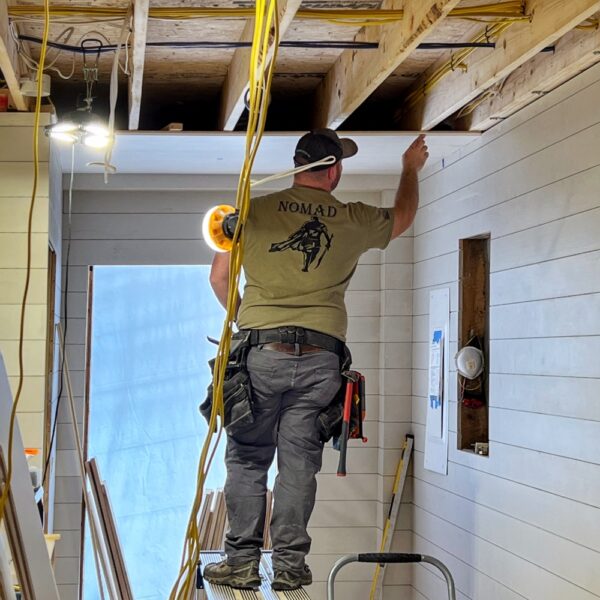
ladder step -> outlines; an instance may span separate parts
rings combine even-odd
[[[212,584],[205,580],[199,578],[197,585],[204,586],[197,589],[195,600],[311,600],[304,588],[287,591],[272,591],[271,584],[273,573],[270,551],[262,551],[259,569],[262,581],[260,588],[256,590],[240,590],[225,586]],[[221,561],[225,558],[225,553],[221,551],[202,551],[200,555],[200,566],[201,570],[205,565]]]

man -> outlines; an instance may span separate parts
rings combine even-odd
[[[393,207],[383,209],[359,203],[342,204],[331,193],[337,186],[342,173],[342,161],[359,151],[352,139],[340,139],[332,129],[321,129],[305,134],[297,144],[293,161],[298,167],[334,155],[336,162],[296,174],[292,188],[252,200],[244,232],[244,268],[246,283],[237,318],[239,330],[251,330],[247,368],[251,378],[255,423],[246,430],[228,435],[226,455],[227,477],[225,493],[230,528],[225,545],[227,560],[205,567],[204,576],[210,582],[241,588],[260,586],[259,563],[266,507],[267,473],[277,449],[278,473],[274,487],[274,503],[271,524],[273,548],[273,590],[288,590],[312,583],[312,575],[304,560],[312,544],[306,529],[315,502],[316,476],[321,467],[323,445],[317,429],[317,416],[332,400],[341,386],[340,357],[343,353],[347,324],[344,296],[360,255],[371,248],[384,248],[412,224],[418,205],[418,173],[428,158],[424,136],[419,136],[403,154],[403,171]],[[210,282],[219,301],[226,306],[229,270],[229,254],[217,254],[213,261]]]

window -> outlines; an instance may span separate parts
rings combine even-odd
[[[196,472],[200,450],[208,429],[198,410],[211,376],[208,362],[215,354],[215,346],[207,341],[206,336],[220,338],[224,313],[209,287],[209,266],[117,267],[93,267],[92,327],[88,417],[88,457],[95,457],[109,493],[131,586],[135,597],[147,600],[163,600],[167,598],[178,571],[185,531],[196,486]],[[96,600],[99,596],[91,546],[86,542],[83,599]],[[210,489],[222,488],[225,478],[223,442],[213,463],[205,488]]]

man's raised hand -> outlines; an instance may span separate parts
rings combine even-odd
[[[425,140],[425,135],[421,134],[410,145],[403,155],[403,168],[416,170],[417,172],[422,169],[429,156],[428,149]]]

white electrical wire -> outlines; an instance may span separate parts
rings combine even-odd
[[[334,165],[337,161],[336,156],[330,155],[315,162],[300,166],[290,170],[272,175],[260,180],[253,180],[250,184],[252,188],[266,183],[272,181],[280,179],[323,165]]]
[[[115,138],[115,118],[116,106],[118,95],[118,87],[119,59],[122,46],[128,42],[131,29],[132,5],[130,5],[126,18],[123,22],[123,24],[114,56],[111,73],[109,99],[110,107],[108,127],[109,133],[109,142],[102,162],[91,162],[86,164],[89,166],[102,166],[104,169],[104,182],[108,184],[108,175],[116,173],[118,169],[109,161],[111,161]]]

